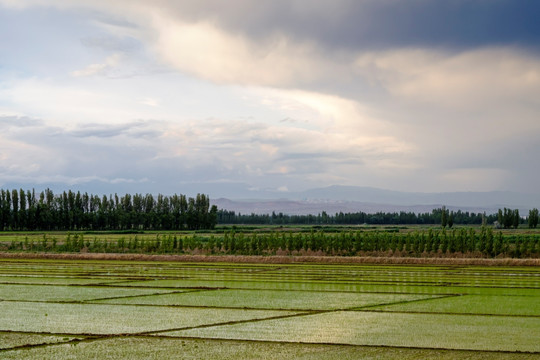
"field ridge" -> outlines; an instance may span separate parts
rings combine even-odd
[[[255,255],[182,255],[160,254],[136,254],[114,253],[33,253],[23,252],[19,253],[5,252],[0,252],[0,259],[43,259],[66,260],[109,260],[175,262],[234,263],[292,264],[299,263],[357,264],[378,264],[443,265],[470,265],[493,266],[540,266],[540,259],[497,258],[493,259],[481,258],[447,258],[399,257],[387,257],[353,256],[349,257],[337,256],[299,256],[269,255],[265,256]]]

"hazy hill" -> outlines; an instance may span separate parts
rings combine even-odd
[[[454,192],[432,193],[408,192],[400,192],[368,187],[340,186],[335,186],[313,189],[293,194],[287,198],[314,199],[371,202],[380,204],[413,205],[442,204],[455,206],[476,207],[510,206],[515,207],[540,207],[540,195],[506,191],[478,192]]]
[[[260,214],[275,212],[282,212],[286,214],[317,214],[324,211],[330,214],[338,212],[355,212],[360,211],[371,213],[380,211],[387,212],[411,211],[416,213],[427,212],[445,205],[451,210],[460,209],[464,211],[493,213],[502,207],[518,208],[523,215],[532,207],[540,207],[540,196],[515,192],[459,192],[437,193],[402,192],[366,187],[342,186],[331,186],[299,192],[279,193],[269,193],[259,194],[255,192],[250,192],[251,199],[241,199],[233,200],[221,198],[212,201],[221,209],[233,210],[245,214],[255,213]]]

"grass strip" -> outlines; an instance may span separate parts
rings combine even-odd
[[[413,302],[375,306],[370,309],[377,310],[395,312],[393,311],[404,312],[462,314],[502,315],[517,316],[540,317],[540,302],[538,297],[526,296],[493,296],[471,295],[440,298],[432,299],[429,303],[417,302]]]
[[[0,330],[7,330],[33,332],[66,333],[88,335],[138,333],[142,332],[226,322],[231,321],[256,319],[289,314],[292,312],[231,309],[176,308],[154,307],[146,307],[122,305],[92,304],[8,302],[4,301],[0,303]]]
[[[133,297],[100,301],[104,303],[127,304],[166,305],[195,306],[238,308],[256,308],[282,310],[332,310],[392,303],[404,301],[431,298],[431,295],[375,294],[338,292],[327,293],[321,292],[274,291],[270,290],[231,290],[230,289],[195,293],[189,292],[174,294],[164,294],[155,296]]]
[[[254,340],[288,342],[325,343],[382,346],[475,350],[517,351],[538,353],[540,356],[540,344],[537,339],[540,328],[540,320],[533,318],[498,317],[489,317],[466,315],[413,314],[340,311],[342,312],[329,312],[293,318],[223,326],[218,326],[167,333],[163,335],[208,338]]]
[[[89,300],[105,296],[114,297],[140,295],[162,293],[170,292],[168,290],[150,289],[131,289],[127,288],[101,287],[80,286],[40,285],[30,285],[12,284],[10,285],[0,285],[0,299],[6,300],[43,301],[60,301],[64,302]]]

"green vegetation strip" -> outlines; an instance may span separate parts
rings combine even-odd
[[[502,315],[525,316],[535,316],[540,317],[540,299],[536,297],[504,296],[494,296],[466,295],[462,296],[434,299],[428,302],[413,302],[394,305],[382,306],[377,306],[370,309],[371,310],[406,312],[448,313],[465,314],[483,314]]]
[[[0,330],[79,334],[115,334],[147,332],[181,328],[236,321],[259,319],[291,314],[293,312],[231,309],[175,308],[106,305],[9,302],[3,301],[0,305]]]
[[[535,352],[540,355],[540,344],[538,336],[540,327],[540,319],[534,318],[499,317],[460,315],[382,313],[340,311],[282,319],[171,332],[162,334],[172,336],[288,342],[311,343],[326,343],[381,346],[479,350]]]
[[[103,287],[73,286],[58,286],[36,285],[0,285],[0,300],[41,301],[60,301],[64,302],[75,301],[82,301],[103,298],[133,296],[147,295],[161,293],[167,293],[167,290],[145,289],[138,289]]]
[[[432,296],[421,295],[375,294],[328,292],[271,291],[265,290],[217,290],[192,293],[168,294],[154,296],[136,297],[99,301],[104,303],[129,304],[174,305],[237,308],[284,309],[297,310],[325,310],[340,309],[415,300],[432,298]]]
[[[432,359],[449,360],[520,360],[532,359],[530,354],[515,354],[491,352],[479,352],[377,347],[367,347],[336,345],[302,344],[216,340],[180,339],[130,337],[128,338],[116,338],[62,345],[6,351],[0,355],[3,360],[17,360],[21,359],[38,360],[99,359],[161,360],[166,359],[232,359],[236,360],[255,359],[267,360],[282,359],[341,360],[345,359],[416,360]]]
[[[223,288],[236,289],[259,289],[289,291],[343,292],[359,292],[382,293],[411,294],[426,294],[431,295],[444,294],[448,295],[457,294],[517,295],[540,296],[540,289],[531,289],[504,287],[499,288],[487,287],[435,285],[403,285],[398,283],[392,284],[366,284],[359,281],[355,283],[351,282],[335,280],[336,281],[307,281],[303,282],[273,281],[212,280],[198,279],[196,280],[188,279],[182,280],[157,280],[137,281],[120,284],[124,286],[161,288],[175,288],[180,289],[198,287]]]

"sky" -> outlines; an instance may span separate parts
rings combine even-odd
[[[535,0],[227,0],[153,0],[0,0],[0,188],[77,189],[99,194],[120,193],[206,193],[213,197],[249,198],[262,191],[284,194],[331,185],[366,186],[401,191],[434,192],[511,190],[539,194],[540,103],[540,2]]]

